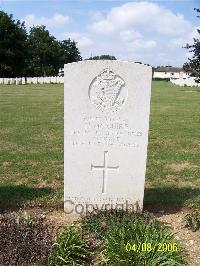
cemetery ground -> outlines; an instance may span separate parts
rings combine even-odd
[[[47,248],[42,254],[47,254],[52,241],[47,235],[52,234],[54,238],[58,227],[63,224],[63,160],[63,129],[64,125],[63,114],[63,84],[57,84],[37,85],[0,85],[0,92],[0,203],[1,219],[5,220],[23,214],[25,209],[35,219],[43,217],[51,224],[49,233],[44,222],[43,238],[46,242],[39,244]],[[200,265],[200,236],[199,231],[193,232],[187,228],[182,220],[185,215],[196,210],[200,212],[200,158],[199,154],[200,146],[199,140],[200,124],[199,118],[200,110],[200,89],[193,87],[179,87],[168,82],[153,82],[152,91],[147,169],[145,187],[144,210],[149,212],[163,222],[169,222],[176,238],[182,241],[190,257],[190,265]],[[30,219],[29,215],[24,220]]]

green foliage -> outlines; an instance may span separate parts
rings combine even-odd
[[[23,213],[24,217],[24,220],[26,224],[30,224],[34,222],[33,221],[30,215],[27,211],[24,211],[24,215]]]
[[[194,212],[186,215],[183,220],[186,222],[186,226],[188,227],[194,232],[200,229],[200,213],[196,211]]]
[[[63,42],[57,41],[55,37],[50,35],[49,31],[47,30],[45,26],[35,27],[31,28],[30,33],[28,39],[28,45],[30,53],[29,54],[29,62],[27,71],[27,75],[32,76],[49,76],[58,74],[60,68],[64,66],[65,63],[69,63],[81,60],[80,52],[76,46],[75,42],[70,40],[70,39],[62,41]]]
[[[82,60],[82,58],[78,49],[76,46],[76,42],[69,39],[68,40],[64,40],[60,42],[60,45],[62,53],[62,64],[70,63],[80,61]]]
[[[168,226],[150,217],[147,213],[143,214],[139,214],[117,210],[111,210],[88,215],[81,220],[81,223],[68,227],[64,227],[59,236],[49,260],[48,266],[79,265],[122,265],[126,266],[130,265],[140,266],[144,265],[153,266],[161,265],[180,266],[186,265],[186,256],[185,252],[178,241],[176,241]]]
[[[200,82],[200,40],[196,38],[194,38],[194,42],[192,45],[188,44],[187,43],[185,49],[189,49],[189,52],[192,52],[193,54],[192,58],[188,58],[189,62],[186,62],[183,66],[184,70],[190,73],[192,77],[193,76],[196,77],[196,81]],[[195,8],[195,10],[199,13],[200,13],[200,9]],[[197,29],[199,36],[200,38],[200,29]],[[199,17],[198,15],[197,17]]]
[[[49,32],[44,25],[31,28],[29,34],[27,34],[24,22],[21,23],[19,20],[15,21],[12,15],[9,15],[2,11],[0,11],[0,77],[34,76],[57,75],[60,68],[62,68],[64,64],[82,60],[79,50],[76,46],[76,42],[69,40],[59,41],[53,36]]]
[[[83,227],[85,231],[96,234],[95,238],[104,240],[104,247],[102,253],[102,257],[106,265],[134,265],[138,266],[145,265],[151,266],[162,265],[179,266],[185,265],[185,255],[183,250],[181,247],[179,242],[175,241],[173,235],[167,226],[160,222],[154,219],[151,219],[147,214],[143,215],[139,214],[129,213],[121,211],[112,211],[108,212],[100,213],[96,215],[91,215],[84,220]]]
[[[17,77],[23,74],[26,66],[27,52],[27,34],[24,23],[22,23],[18,20],[14,20],[12,15],[9,15],[2,11],[0,11],[0,77]]]
[[[164,81],[169,82],[170,80],[170,78],[153,78],[153,81]]]
[[[33,219],[29,213],[25,210],[23,213],[23,220],[24,224],[29,225],[34,225],[35,223],[34,219]],[[20,215],[18,215],[16,219],[16,223],[20,226]]]
[[[61,57],[61,53],[59,43],[56,39],[55,37],[51,36],[49,32],[45,27],[46,26],[37,26],[39,27],[35,27],[31,28],[30,33],[28,38],[29,56],[29,62],[27,71],[27,75],[32,76],[38,76],[55,75],[58,73],[60,66]]]
[[[58,237],[57,241],[54,245],[54,248],[52,253],[49,259],[48,264],[50,266],[61,266],[65,265],[74,266],[83,265],[86,260],[88,255],[89,255],[89,250],[87,245],[84,239],[83,238],[82,233],[80,228],[73,226],[69,226],[71,227],[64,227]]]
[[[94,56],[89,58],[89,60],[116,60],[116,57],[115,56],[107,55],[102,55],[98,56]]]

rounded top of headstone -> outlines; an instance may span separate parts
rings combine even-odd
[[[86,60],[75,62],[69,63],[64,65],[64,67],[69,67],[71,65],[90,64],[95,64],[102,65],[100,64],[107,65],[112,65],[129,64],[134,65],[138,67],[138,68],[145,69],[151,69],[153,68],[149,65],[140,63],[132,62],[133,61],[116,60],[87,60],[86,58]]]

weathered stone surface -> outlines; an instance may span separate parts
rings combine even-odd
[[[102,209],[119,208],[141,210],[143,206],[143,200],[145,176],[147,151],[151,85],[152,74],[151,67],[127,62],[115,61],[102,61],[87,61],[69,64],[65,65],[65,97],[64,101],[65,109],[65,155],[65,209],[66,213],[78,213],[90,211],[94,208]]]

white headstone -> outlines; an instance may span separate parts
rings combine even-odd
[[[0,78],[0,84],[3,84],[4,82],[3,78]]]
[[[100,210],[113,208],[130,209],[137,211],[141,211],[143,207],[143,201],[148,139],[151,85],[152,73],[151,67],[127,62],[115,61],[88,61],[69,64],[65,65],[65,95],[64,102],[65,126],[64,135],[65,145],[64,149],[65,189],[65,213],[84,213],[96,209]]]
[[[32,82],[32,78],[31,77],[27,77],[27,81],[26,79],[27,84],[31,84]]]
[[[32,81],[33,84],[37,84],[38,82],[38,78],[37,77],[33,77],[32,80]]]
[[[10,84],[15,84],[15,78],[10,78]]]
[[[5,85],[9,84],[9,78],[4,78],[4,84],[7,84]]]
[[[57,78],[55,77],[50,77],[51,79],[51,83],[57,83]]]
[[[44,82],[44,77],[38,77],[38,82],[39,84],[43,84]]]
[[[64,77],[57,77],[57,83],[64,83]]]
[[[25,85],[26,84],[26,80],[25,77],[22,77],[22,84]]]
[[[16,85],[18,85],[22,83],[22,78],[16,78]]]
[[[44,77],[44,83],[48,83],[47,84],[51,82],[51,78],[49,77]]]

